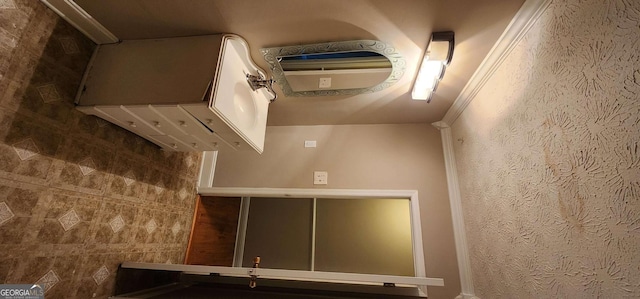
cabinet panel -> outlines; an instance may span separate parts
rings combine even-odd
[[[142,137],[146,135],[157,135],[162,134],[162,132],[151,126],[141,119],[132,114],[121,106],[102,106],[95,109],[107,115],[111,118],[117,120],[119,125],[126,129],[136,133]]]
[[[255,150],[260,153],[263,149],[269,93],[263,90],[253,94],[246,82],[245,73],[263,73],[250,59],[246,43],[240,36],[219,34],[206,36],[125,41],[117,44],[99,45],[81,83],[81,88],[75,100],[79,110],[99,116],[170,150],[184,150],[195,151],[225,149],[234,150]],[[252,106],[245,101],[257,102],[256,112],[238,113]],[[254,126],[238,114],[252,120],[255,113]]]
[[[155,39],[127,40],[114,44],[99,45],[89,75],[86,79],[80,101],[84,105],[142,104],[157,103],[201,102],[214,75],[219,57],[223,35],[209,35],[188,37]]]

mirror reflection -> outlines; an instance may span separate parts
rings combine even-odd
[[[371,87],[381,83],[388,78],[392,70],[392,64],[386,57],[378,53],[367,51],[355,51],[351,52],[346,52],[315,54],[309,54],[281,57],[279,62],[288,83],[294,92],[308,91],[328,89],[342,89],[365,88]]]
[[[345,95],[355,94],[379,91],[392,85],[403,75],[405,67],[404,59],[389,45],[379,41],[367,40],[352,41],[270,48],[261,49],[265,59],[270,65],[274,78],[278,83],[286,96],[312,96]]]

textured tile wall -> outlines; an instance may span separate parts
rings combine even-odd
[[[0,283],[45,283],[47,298],[104,298],[112,293],[118,264],[125,261],[182,263],[185,253],[195,199],[195,184],[201,154],[164,153],[146,140],[98,118],[84,115],[74,109],[73,100],[82,75],[95,45],[37,0],[0,0]]]
[[[458,120],[452,126],[465,221],[476,293],[480,298],[640,298],[640,0],[554,0],[489,80]]]

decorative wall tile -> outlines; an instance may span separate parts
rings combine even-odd
[[[38,155],[39,151],[32,139],[29,138],[15,144],[14,143],[13,148],[20,159],[24,161]]]
[[[0,9],[15,9],[16,7],[14,0],[0,0]]]
[[[0,225],[1,225],[13,218],[15,216],[14,214],[9,207],[5,202],[0,202]]]
[[[146,193],[149,185],[144,183],[146,173],[149,167],[141,160],[140,156],[125,154],[116,156],[114,163],[114,167],[112,170],[113,175],[110,180],[107,190],[107,195],[120,197],[135,201],[139,201],[143,200],[147,197]]]
[[[75,210],[71,209],[66,213],[59,218],[58,219],[64,230],[67,231],[72,228],[79,223],[80,223],[81,220]]]
[[[129,260],[155,262],[182,261],[186,249],[188,232],[183,231],[192,218],[193,208],[178,198],[177,193],[184,188],[184,197],[194,196],[199,154],[191,154],[190,163],[184,154],[164,156],[161,150],[138,136],[96,117],[82,114],[74,108],[73,98],[95,45],[81,33],[50,10],[40,1],[0,0],[0,10],[9,14],[0,18],[0,31],[11,35],[0,43],[0,87],[0,241],[0,273],[0,282],[42,283],[50,298],[106,298],[113,294],[115,272],[119,263]],[[179,231],[173,236],[174,221],[179,222]]]
[[[59,101],[62,98],[59,94],[55,84],[46,84],[38,87],[37,89],[43,102],[48,103]]]
[[[97,285],[101,285],[109,276],[110,274],[106,266],[104,265],[100,267],[92,276],[94,280]]]
[[[157,228],[158,227],[157,224],[154,219],[152,219],[148,221],[145,226],[146,231],[150,234],[152,234]]]
[[[119,232],[123,227],[124,229],[125,224],[124,220],[121,215],[118,215],[115,217],[110,221],[109,220],[109,224],[113,232],[115,233]]]
[[[164,189],[164,185],[162,181],[158,181],[153,187],[154,192],[158,195],[162,194],[165,188]]]
[[[61,188],[69,190],[81,190],[84,192],[94,194],[103,194],[107,186],[108,179],[111,177],[109,170],[115,156],[114,149],[107,145],[101,144],[94,142],[90,139],[73,135],[68,137],[58,151],[57,156],[59,159],[57,171],[52,175],[52,181]]]
[[[82,174],[82,175],[86,176],[96,171],[96,166],[91,157],[88,157],[78,163],[78,167],[79,167]]]
[[[60,43],[63,49],[66,54],[78,54],[80,51],[79,47],[77,43],[73,37],[63,37],[59,38]]]
[[[188,167],[192,167],[195,163],[195,162],[192,156],[191,155],[187,155],[185,158],[185,162],[187,166]]]
[[[126,186],[130,186],[136,181],[134,173],[132,171],[128,171],[123,177],[124,182]]]
[[[34,283],[43,287],[46,293],[52,289],[59,281],[60,283],[60,279],[54,270],[50,270],[43,276],[37,281]]]
[[[178,193],[178,195],[181,200],[185,200],[187,197],[188,195],[189,197],[189,192],[184,188],[182,188]]]
[[[176,223],[172,226],[171,230],[174,236],[178,234],[180,232],[181,228],[181,226],[179,222],[174,222]]]
[[[452,127],[454,143],[475,291],[479,298],[640,298],[640,257],[637,253],[640,249],[640,91],[636,74],[640,66],[640,1],[555,0],[517,44]]]

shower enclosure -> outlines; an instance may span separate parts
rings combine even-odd
[[[205,196],[225,197],[222,202],[237,205],[230,214],[237,213],[237,223],[231,228],[223,228],[224,232],[211,241],[231,239],[233,253],[224,266],[210,266],[204,262],[199,265],[171,265],[136,263],[124,263],[123,268],[166,270],[214,277],[244,277],[256,280],[258,285],[267,280],[328,282],[346,284],[383,286],[415,291],[417,296],[426,296],[426,286],[442,286],[445,282],[439,278],[427,278],[425,273],[417,192],[412,190],[351,190],[317,189],[229,188],[200,188],[199,193]],[[255,265],[253,259],[260,255],[260,265]],[[198,222],[196,218],[192,232],[196,231]],[[189,252],[199,250],[190,244]],[[230,231],[234,231],[234,235],[229,236]],[[213,209],[219,212],[220,208]]]
[[[321,198],[243,197],[233,266],[252,267],[254,256],[261,256],[261,267],[277,269],[373,274],[408,276],[415,276],[411,232],[410,201],[405,198]]]

